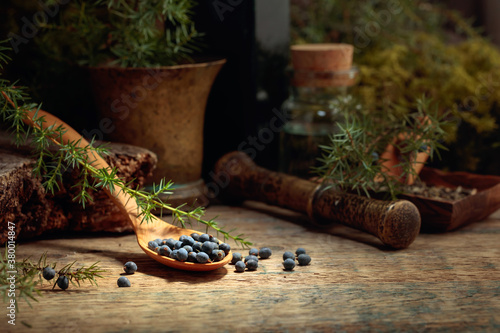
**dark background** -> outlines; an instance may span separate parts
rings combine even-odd
[[[196,9],[195,20],[198,30],[205,32],[204,42],[206,47],[204,51],[207,55],[227,58],[227,62],[216,79],[208,101],[205,120],[204,177],[207,178],[215,161],[226,152],[243,148],[255,148],[257,163],[272,169],[277,169],[278,145],[279,138],[277,133],[270,142],[253,144],[259,137],[259,130],[269,127],[269,122],[275,115],[274,110],[279,110],[288,93],[288,83],[286,73],[290,35],[289,2],[284,0],[211,0],[200,1]],[[31,88],[30,94],[36,102],[42,102],[45,109],[64,119],[80,132],[97,128],[99,120],[94,107],[84,71],[66,64],[54,63],[40,54],[32,42],[21,46],[21,51],[15,55],[6,72],[7,77]],[[494,42],[500,43],[500,28],[497,28],[496,9],[500,10],[500,1],[495,0],[473,1],[447,1],[448,6],[461,10],[467,17],[473,17],[475,26],[484,25]],[[2,40],[22,17],[37,7],[30,7],[29,2],[3,1],[0,5],[0,35]],[[225,5],[217,10],[217,3]]]

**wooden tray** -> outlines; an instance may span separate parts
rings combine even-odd
[[[420,173],[420,177],[427,185],[442,186],[454,188],[460,186],[464,188],[473,188],[477,189],[477,193],[458,200],[450,200],[429,198],[412,194],[401,195],[401,199],[406,199],[414,203],[418,208],[421,214],[422,222],[422,231],[433,232],[440,232],[451,231],[469,223],[481,221],[500,208],[500,176],[481,175],[464,172],[445,172],[425,166]]]

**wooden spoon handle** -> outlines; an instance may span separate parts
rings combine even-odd
[[[420,230],[421,221],[419,212],[414,204],[406,200],[384,201],[355,195],[338,192],[331,188],[327,188],[313,182],[282,173],[270,171],[261,167],[256,166],[248,156],[241,152],[233,152],[225,155],[216,163],[215,172],[219,184],[227,185],[223,188],[226,195],[259,201],[308,214],[314,222],[321,224],[329,223],[336,221],[369,233],[379,238],[384,244],[397,249],[406,248],[413,242]]]

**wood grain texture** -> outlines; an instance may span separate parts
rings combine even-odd
[[[48,258],[62,265],[74,261],[87,265],[98,261],[107,271],[97,287],[86,284],[79,288],[71,287],[66,291],[50,291],[47,285],[39,302],[30,307],[22,302],[15,329],[9,326],[5,318],[0,321],[0,332],[293,332],[498,332],[500,328],[500,248],[497,243],[500,232],[500,211],[488,219],[445,234],[420,234],[410,248],[393,252],[382,247],[374,236],[337,224],[322,230],[306,226],[306,217],[290,211],[250,201],[239,207],[212,206],[207,209],[207,217],[219,216],[220,223],[246,234],[258,247],[269,246],[273,251],[272,258],[260,261],[260,268],[254,272],[236,273],[230,265],[211,272],[185,272],[166,267],[149,258],[138,246],[134,235],[61,235],[55,238],[20,244],[17,250],[18,259],[31,255],[35,258],[43,251],[48,251]],[[300,246],[306,248],[312,257],[311,265],[297,268],[291,272],[283,272],[281,254],[287,250],[293,251]],[[122,264],[130,260],[136,261],[140,270],[130,277],[132,288],[117,288],[116,281],[122,272]],[[31,330],[22,326],[21,320],[33,325]]]

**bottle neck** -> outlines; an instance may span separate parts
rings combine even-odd
[[[319,104],[323,104],[332,102],[340,97],[346,96],[349,92],[349,87],[345,86],[331,87],[323,87],[291,86],[291,94],[293,99],[299,101],[307,103]]]

